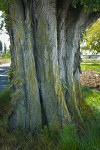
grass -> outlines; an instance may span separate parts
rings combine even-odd
[[[0,58],[0,64],[4,64],[9,63],[11,62],[10,58]]]
[[[100,115],[100,92],[96,90],[91,89],[87,87],[82,87],[82,90],[86,105],[88,105],[87,109],[88,108],[91,109],[92,112],[92,116],[91,116],[86,113],[83,116],[83,121],[84,119],[83,125],[84,123],[84,129],[82,129],[81,134],[79,134],[79,130],[74,124],[70,124],[68,125],[64,128],[59,130],[55,128],[55,129],[51,126],[53,125],[49,125],[49,130],[47,126],[45,126],[38,134],[34,133],[26,133],[20,130],[12,132],[12,133],[8,131],[2,123],[2,121],[4,116],[4,121],[6,117],[9,109],[10,109],[10,100],[11,102],[10,95],[10,91],[8,88],[4,93],[0,94],[0,111],[1,115],[0,126],[0,149],[3,150],[15,150],[13,149],[20,150],[99,150],[100,148],[100,119],[99,121]]]
[[[87,117],[85,113],[85,116],[83,117],[84,119],[85,125],[87,129],[88,133],[87,131],[88,135],[87,144],[86,143],[87,150],[89,149],[98,150],[100,149],[100,91],[99,91],[95,89],[90,89],[89,87],[85,87],[85,85],[82,89],[83,95],[86,103],[89,109],[91,109],[92,116],[88,115]],[[83,144],[84,146],[84,142],[82,142]]]
[[[0,119],[2,119],[6,114],[7,116],[8,110],[9,112],[11,97],[10,99],[10,95],[11,91],[10,93],[10,88],[6,89],[2,94],[0,91]]]
[[[1,57],[4,59],[10,59],[11,58],[11,54],[9,49],[7,52],[7,53],[2,55]]]
[[[0,58],[0,64],[10,63],[11,61],[11,55],[9,50],[7,54],[5,54],[1,55]]]
[[[95,71],[100,72],[100,61],[98,60],[93,60],[89,59],[91,60],[83,60],[81,64],[81,69],[84,70],[97,70]]]
[[[95,89],[91,89],[88,87],[84,86],[82,89],[83,95],[87,104],[91,107],[93,111],[97,111],[98,112],[99,111],[100,113],[100,91],[99,91]]]

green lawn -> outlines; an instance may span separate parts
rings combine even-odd
[[[81,65],[81,69],[84,70],[97,70],[95,71],[100,72],[100,61],[95,61],[91,60],[93,61],[87,61],[89,60],[85,61],[87,60],[83,61],[82,61]]]
[[[11,57],[10,52],[4,55],[0,55],[0,64],[10,63],[11,61]]]

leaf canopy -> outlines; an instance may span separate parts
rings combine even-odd
[[[73,0],[72,3],[75,8],[79,2],[81,5],[83,5],[85,13],[86,12],[95,12],[100,11],[100,0]]]
[[[6,11],[6,8],[7,0],[0,0],[0,10],[2,11]]]
[[[93,12],[100,11],[100,0],[72,0],[72,5],[76,8],[78,3],[79,3],[84,6],[84,10],[87,12]],[[11,0],[0,0],[0,10],[5,11],[7,6],[6,4],[10,1],[13,1]]]
[[[97,50],[95,51],[100,52],[100,19],[99,19],[88,29],[87,29],[83,36],[83,41],[85,44],[86,45],[82,47],[82,49],[87,50],[93,50],[91,51]]]

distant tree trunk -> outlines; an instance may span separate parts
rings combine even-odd
[[[0,52],[2,52],[2,46],[3,48],[2,43],[2,42],[0,40]]]
[[[42,126],[51,124],[55,126],[62,126],[78,118],[81,119],[80,108],[81,107],[80,102],[82,98],[81,94],[80,85],[79,75],[80,69],[80,51],[79,46],[82,33],[89,15],[84,15],[80,6],[76,9],[72,8],[71,1],[63,2],[62,1],[56,2],[56,0],[34,0],[18,0],[9,2],[9,7],[8,11],[10,16],[11,27],[9,30],[11,43],[12,55],[12,85],[14,91],[12,95],[12,109],[9,115],[9,125],[10,129],[21,128],[27,130],[31,130],[38,129]]]
[[[4,54],[8,53],[7,52],[7,48],[5,42],[4,44]]]

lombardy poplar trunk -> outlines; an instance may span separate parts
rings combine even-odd
[[[79,46],[82,33],[83,30],[86,26],[86,22],[92,17],[88,14],[84,14],[81,6],[79,5],[76,9],[71,6],[71,0],[65,0],[67,1],[59,0],[17,0],[13,1],[9,1],[8,10],[10,21],[9,33],[10,35],[12,55],[12,84],[13,88],[12,101],[12,109],[9,115],[9,125],[10,129],[21,128],[27,130],[33,130],[38,129],[46,125],[52,124],[54,127],[59,126],[63,127],[65,125],[79,118],[81,119],[80,108],[81,110],[81,102],[82,98],[81,95],[79,73],[80,75],[80,50]]]

